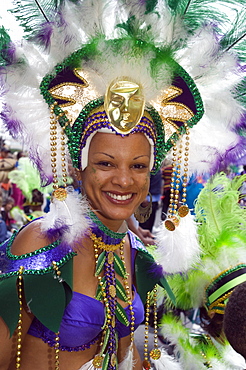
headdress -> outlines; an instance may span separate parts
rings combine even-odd
[[[57,5],[52,2],[38,3],[39,11],[30,0],[24,5],[17,5],[15,11],[27,34],[27,41],[13,44],[2,29],[2,77],[4,88],[5,104],[2,114],[5,125],[15,138],[23,139],[29,147],[30,156],[39,170],[44,184],[54,181],[54,212],[48,215],[43,225],[44,229],[57,227],[58,207],[61,222],[79,226],[69,230],[69,240],[75,240],[83,231],[79,222],[72,219],[78,213],[71,210],[71,196],[58,186],[59,175],[66,186],[66,160],[71,159],[74,167],[79,167],[86,156],[86,144],[89,137],[99,129],[109,129],[120,135],[127,135],[135,131],[145,132],[153,148],[153,174],[159,167],[166,154],[173,148],[175,167],[178,176],[173,190],[172,213],[176,215],[179,178],[183,176],[186,184],[190,172],[212,171],[219,166],[213,166],[227,157],[227,151],[232,152],[241,139],[234,129],[243,116],[243,99],[238,97],[242,91],[243,73],[241,62],[245,56],[238,45],[242,43],[243,38],[239,31],[240,21],[233,25],[223,12],[212,9],[205,12],[202,4],[188,5],[184,3],[159,1],[106,1],[72,1],[66,0]],[[214,21],[220,34],[220,20],[222,16],[230,31],[223,38],[215,33]],[[185,239],[187,246],[184,250],[189,264],[193,256],[193,250],[189,258],[190,241],[194,236],[195,230]],[[124,99],[130,108],[123,114],[118,101],[114,101],[114,95]],[[181,230],[194,230],[194,225],[188,227],[184,224]],[[186,198],[184,189],[182,200],[184,204]],[[187,208],[179,212],[183,217]],[[184,134],[183,150],[181,138]],[[192,221],[185,217],[189,225]],[[168,234],[169,241],[174,237]],[[167,269],[170,273],[176,268]],[[174,249],[177,242],[171,244]],[[46,141],[50,134],[50,142]],[[189,157],[189,170],[187,165]]]

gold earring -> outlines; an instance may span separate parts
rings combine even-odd
[[[149,218],[152,212],[152,196],[150,192],[149,194],[150,200],[147,206],[146,207],[142,207],[140,204],[139,206],[135,212],[134,215],[137,220],[139,223],[143,223],[147,221]]]

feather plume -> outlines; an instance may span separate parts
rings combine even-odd
[[[8,176],[12,183],[16,184],[21,190],[27,201],[31,202],[32,196],[32,190],[37,189],[42,192],[47,193],[51,193],[53,189],[51,185],[47,187],[41,187],[40,177],[39,173],[32,163],[29,158],[25,157],[19,159],[18,164],[18,168],[10,172]]]
[[[161,357],[157,360],[150,359],[154,367],[154,369],[159,370],[182,370],[181,364],[171,356],[166,352],[164,348],[161,348]]]
[[[119,365],[119,370],[123,370],[127,369],[134,368],[133,352],[133,348],[131,347],[129,347],[126,354],[124,359]]]
[[[81,238],[87,231],[90,224],[88,216],[89,206],[87,201],[85,197],[80,198],[78,194],[74,191],[72,187],[67,187],[67,198],[63,201],[58,200],[54,199],[50,206],[50,212],[45,215],[41,222],[41,230],[46,234],[51,235],[60,231],[60,235],[59,236],[62,242],[68,243],[69,245],[74,246]]]
[[[164,337],[169,340],[174,347],[174,351],[175,355],[178,360],[182,370],[198,370],[207,369],[207,363],[209,362],[213,369],[220,370],[241,370],[245,369],[245,361],[242,356],[236,353],[228,343],[223,346],[216,342],[209,340],[202,334],[194,336],[190,333],[190,329],[184,327],[182,323],[179,319],[169,314],[162,317],[162,321],[161,332]]]
[[[50,13],[55,11],[57,7],[57,1],[43,0],[23,0],[21,1],[17,0],[13,1],[14,8],[10,9],[10,10],[15,16],[17,20],[23,28],[29,37],[33,36],[37,31],[39,29],[39,25],[50,21]]]
[[[238,202],[240,193],[240,188],[246,179],[245,175],[237,177],[231,180],[223,173],[213,176],[201,191],[197,199],[195,206],[195,210],[198,232],[199,243],[201,247],[200,263],[194,264],[191,270],[187,274],[182,276],[178,275],[169,277],[168,281],[176,297],[177,307],[184,309],[197,308],[203,306],[205,288],[215,276],[227,269],[240,263],[245,263],[246,259],[246,237],[245,233],[246,225],[246,216],[245,209],[241,207]]]
[[[186,217],[181,218],[179,226],[173,231],[168,231],[165,227],[163,223],[156,236],[156,242],[157,246],[156,255],[157,260],[162,267],[165,273],[171,273],[184,272],[188,270],[192,265],[198,262],[200,252],[200,248],[198,242],[196,227],[196,224],[190,212]]]

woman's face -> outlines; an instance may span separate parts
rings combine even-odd
[[[91,206],[101,221],[107,226],[117,231],[123,221],[131,216],[139,205],[145,198],[149,190],[150,160],[150,145],[143,133],[135,133],[124,137],[115,134],[101,133],[97,133],[92,139],[89,150],[88,159],[88,166],[81,173],[83,191],[87,196]]]

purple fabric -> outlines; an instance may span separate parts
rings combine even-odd
[[[35,253],[28,255],[23,255],[21,258],[17,259],[13,256],[10,255],[10,259],[6,259],[3,272],[7,271],[9,273],[14,272],[19,270],[20,266],[23,266],[27,270],[36,270],[36,271],[50,268],[52,265],[52,261],[59,261],[67,257],[69,253],[71,259],[72,257],[73,250],[69,247],[61,244],[58,246],[54,243],[50,245],[50,250],[45,250],[45,248],[41,249]],[[5,247],[6,245],[5,243],[0,249]]]
[[[60,328],[60,340],[59,342],[61,350],[74,351],[83,350],[90,347],[100,336],[105,319],[104,308],[103,303],[93,298],[74,291],[73,296],[70,302],[66,308],[64,314]],[[29,329],[28,334],[40,338],[51,346],[54,346],[55,342],[55,334],[48,329],[35,318],[32,323],[31,327]],[[134,294],[134,298],[132,302],[135,320],[135,329],[141,324],[144,319],[144,306],[136,290],[133,286]],[[141,242],[137,240],[135,236],[132,232],[128,231],[132,253],[132,271],[134,271],[134,261],[137,250],[141,247],[141,249],[145,249]],[[116,323],[116,329],[119,338],[126,336],[130,334],[130,326],[127,327],[117,320]],[[125,309],[129,322],[131,318],[129,306],[128,305]]]
[[[83,350],[90,347],[100,336],[105,319],[104,306],[102,302],[90,297],[77,292],[73,292],[73,296],[64,313],[59,332],[59,338],[60,350],[75,351]],[[54,346],[55,342],[55,334],[44,326],[35,317],[27,334],[40,338],[51,346]],[[135,294],[132,302],[135,320],[135,329],[141,324],[144,319],[144,308],[141,300],[135,289],[134,290]],[[125,326],[117,320],[116,323],[116,329],[119,339],[130,334],[130,326]],[[125,311],[129,320],[131,318],[129,306],[126,306]]]

